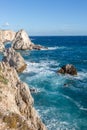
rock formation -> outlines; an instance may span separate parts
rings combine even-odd
[[[4,44],[8,42],[12,42],[15,37],[16,32],[9,30],[0,30],[0,52],[3,52],[4,48],[5,50],[5,45]]]
[[[15,37],[16,32],[9,30],[0,30],[0,43],[12,42]]]
[[[32,43],[28,35],[24,30],[20,30],[17,32],[16,32],[9,30],[0,30],[0,51],[2,52],[5,47],[4,44],[8,42],[12,42],[12,47],[16,50],[30,50],[37,49],[35,50],[48,49],[40,45],[35,45],[37,44]]]
[[[4,62],[8,62],[10,66],[14,67],[16,70],[16,71],[20,73],[21,72],[26,68],[26,64],[24,60],[20,54],[20,53],[15,51],[13,48],[8,48],[10,49],[5,49],[4,54],[3,62],[4,60]]]
[[[28,37],[28,36],[24,30],[20,30],[19,32],[15,33],[16,32],[5,30],[7,31],[1,30],[0,33],[0,51],[2,51],[4,50],[4,57],[2,61],[1,63],[0,61],[0,130],[46,130],[46,128],[45,126],[40,119],[33,105],[34,102],[30,92],[30,90],[27,84],[19,80],[21,79],[18,76],[17,72],[21,72],[26,68],[26,64],[20,53],[17,52],[13,49],[24,49],[22,50],[31,49],[36,49],[41,48],[41,46],[35,47],[38,45],[34,45],[30,40]],[[13,48],[5,49],[3,48],[5,48],[4,44],[7,42],[13,42]]]
[[[13,41],[13,48],[17,50],[26,50],[27,49],[32,50],[32,43],[29,37],[28,38],[28,34],[23,30],[21,30],[17,32]]]
[[[40,119],[36,111],[33,106],[33,99],[31,95],[30,91],[27,85],[21,81],[20,80],[16,71],[14,67],[10,67],[9,63],[7,62],[1,62],[0,65],[0,130],[46,130],[46,128],[45,126]]]
[[[59,71],[58,69],[58,73],[64,74],[77,75],[77,71],[75,67],[71,64],[69,64],[62,66],[62,67]]]
[[[23,30],[19,30],[16,34],[14,39],[13,42],[13,48],[16,50],[28,50],[37,49],[35,50],[48,49],[44,47],[39,45],[34,45],[36,44],[32,43],[27,33]]]

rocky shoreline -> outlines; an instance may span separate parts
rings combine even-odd
[[[29,47],[31,47],[32,43],[31,43],[28,39],[28,44],[26,39],[22,38],[19,41],[19,36],[18,38],[19,33],[19,31],[17,35],[15,32],[9,32],[9,34],[6,32],[0,31],[0,45],[2,45],[3,47],[4,45],[4,56],[2,62],[0,62],[0,130],[46,130],[46,126],[43,124],[34,107],[33,108],[34,101],[31,95],[31,93],[28,85],[20,80],[18,73],[22,72],[26,67],[26,64],[20,53],[15,51],[13,48],[18,49],[15,47],[19,47],[22,49],[30,49]],[[6,50],[4,44],[9,41],[14,43],[12,43],[12,48],[7,49]],[[22,34],[24,34],[20,32],[20,36]],[[25,46],[29,44],[29,46],[26,47]],[[18,44],[18,46],[16,45],[14,44]],[[1,48],[1,46],[0,46],[0,50]],[[3,38],[2,36],[3,33]],[[21,44],[22,46],[19,45]],[[3,49],[1,50],[2,51],[3,51]],[[16,37],[16,41],[15,39]],[[30,42],[30,44],[29,43]]]

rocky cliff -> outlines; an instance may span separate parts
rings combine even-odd
[[[2,62],[0,64],[0,130],[46,130],[46,128],[45,126],[40,119],[36,111],[33,106],[33,104],[34,102],[30,92],[29,88],[27,84],[21,81],[20,80],[16,71],[14,67],[10,67],[10,65],[8,63]]]
[[[20,31],[16,32],[9,30],[0,30],[0,51],[3,51],[5,48],[4,44],[8,42],[12,42],[12,47],[16,50],[31,50],[35,49],[39,50],[44,49],[48,49],[44,47],[39,45],[34,45],[36,44],[32,43],[28,35],[25,30],[21,30],[23,29],[19,30]]]
[[[26,69],[26,64],[23,58],[20,53],[15,51],[13,48],[8,48],[10,49],[5,49],[4,54],[3,60],[4,62],[8,62],[10,66],[15,68],[18,73],[19,73]]]

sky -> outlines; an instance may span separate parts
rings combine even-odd
[[[17,31],[20,29],[25,29],[31,37],[32,36],[40,36],[59,35],[57,36],[64,35],[87,35],[87,0],[0,0],[0,29],[10,29],[16,31]]]

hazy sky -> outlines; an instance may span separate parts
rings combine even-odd
[[[17,30],[22,28],[26,30],[30,35],[87,35],[87,0],[0,0],[0,28],[3,29],[12,29],[17,31]]]

